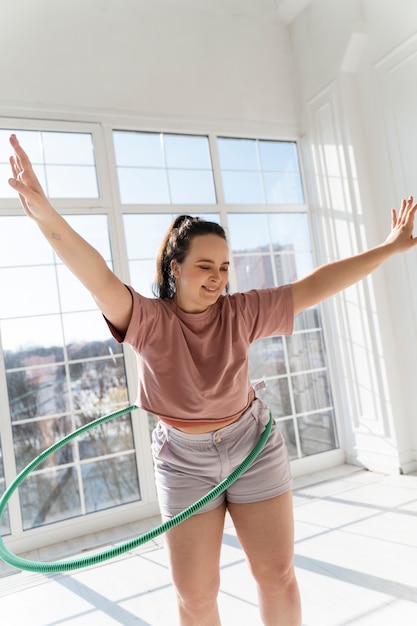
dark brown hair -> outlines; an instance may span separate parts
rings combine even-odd
[[[174,220],[162,241],[157,255],[156,264],[156,271],[155,282],[153,288],[154,295],[163,299],[171,299],[176,294],[175,282],[171,272],[171,262],[174,260],[181,264],[184,260],[188,252],[192,239],[197,236],[212,234],[217,235],[227,241],[225,230],[219,224],[187,215],[181,215]]]

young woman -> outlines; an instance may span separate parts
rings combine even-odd
[[[60,258],[93,295],[116,339],[130,344],[137,353],[139,377],[138,404],[159,417],[152,444],[161,515],[171,517],[202,496],[233,470],[255,445],[268,420],[269,412],[249,383],[247,354],[250,343],[261,337],[291,333],[294,315],[362,279],[392,255],[408,250],[417,244],[413,236],[414,217],[417,207],[412,198],[402,201],[398,214],[393,209],[391,233],[383,244],[359,255],[320,267],[303,279],[282,287],[227,295],[229,251],[224,231],[219,225],[187,216],[177,217],[162,243],[157,260],[157,298],[145,298],[119,280],[96,250],[83,240],[51,206],[34,173],[29,159],[13,134],[10,140],[15,153],[10,159],[13,176],[9,182],[19,195],[24,211],[33,219]],[[219,563],[225,513],[228,509],[258,588],[261,618],[266,626],[301,626],[301,613],[299,595],[293,565],[293,523],[290,468],[284,444],[278,427],[273,428],[267,443],[257,460],[228,491],[185,522],[168,532],[166,538],[173,580],[177,594],[181,626],[217,626],[221,623],[216,601],[219,588]]]

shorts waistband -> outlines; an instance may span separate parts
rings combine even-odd
[[[167,424],[160,421],[157,427],[163,430],[168,441],[171,440],[179,442],[210,443],[219,437],[220,432],[223,438],[228,435],[234,435],[247,428],[247,421],[250,417],[259,422],[260,417],[267,411],[269,416],[269,409],[261,399],[256,397],[249,408],[241,415],[239,419],[234,422],[219,429],[205,433],[196,434],[186,433]]]

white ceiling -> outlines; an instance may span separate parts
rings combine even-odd
[[[181,8],[190,8],[210,14],[244,16],[254,19],[271,20],[276,20],[288,24],[302,11],[310,4],[312,0],[154,0],[154,2],[168,5],[171,7],[177,6]]]

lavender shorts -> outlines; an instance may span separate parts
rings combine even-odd
[[[216,431],[197,435],[184,433],[159,421],[153,432],[152,443],[156,483],[161,514],[168,517],[176,515],[202,497],[229,475],[247,456],[257,443],[269,420],[269,408],[257,397],[246,412],[235,422]],[[242,503],[251,503],[269,499],[282,494],[291,489],[292,483],[290,465],[285,444],[279,429],[274,423],[269,437],[262,451],[250,467],[222,494],[200,509],[199,513],[206,512],[220,506],[223,502]]]

